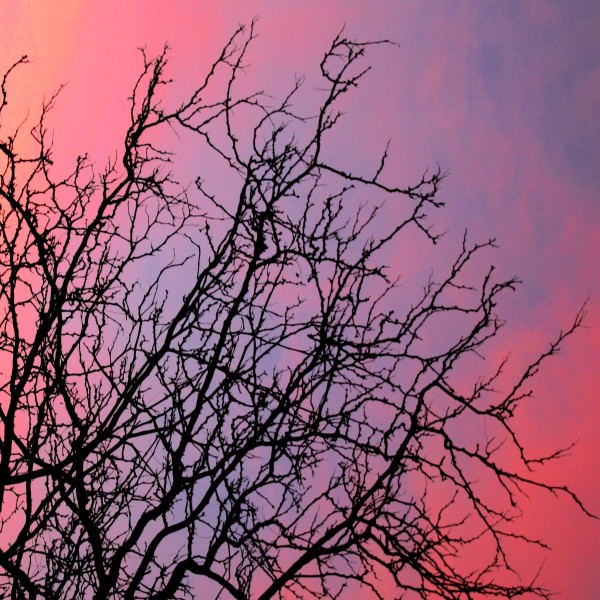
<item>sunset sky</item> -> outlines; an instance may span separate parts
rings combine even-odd
[[[488,258],[503,276],[517,275],[524,282],[499,310],[508,322],[491,351],[497,357],[510,350],[515,369],[540,352],[573,318],[589,296],[587,326],[566,342],[561,355],[542,368],[535,387],[535,398],[523,407],[518,425],[539,453],[580,440],[569,456],[545,471],[548,481],[567,483],[593,512],[600,513],[600,157],[600,3],[591,1],[547,2],[288,1],[141,2],[77,1],[49,2],[0,0],[0,72],[26,53],[31,63],[17,72],[11,81],[11,105],[14,121],[39,111],[42,101],[64,84],[49,126],[55,130],[56,157],[65,161],[65,171],[78,154],[86,152],[101,166],[120,147],[128,116],[127,98],[141,66],[139,46],[154,56],[167,42],[171,49],[171,73],[178,90],[191,90],[239,23],[248,23],[257,15],[259,36],[250,55],[248,85],[262,88],[276,96],[290,88],[295,74],[307,74],[307,90],[317,78],[319,60],[334,36],[345,26],[345,34],[362,40],[390,39],[399,46],[374,47],[368,57],[373,71],[348,102],[339,163],[371,172],[387,140],[391,139],[391,169],[400,184],[412,183],[429,166],[439,165],[450,173],[441,192],[448,205],[434,217],[439,231],[448,231],[442,246],[449,254],[455,252],[466,228],[477,241],[495,237],[500,248]],[[585,518],[567,500],[534,493],[524,508],[523,530],[544,538],[553,548],[551,553],[518,556],[530,573],[545,561],[541,579],[568,600],[597,599],[600,586],[600,522]],[[408,275],[423,267],[423,256],[416,251],[398,258],[397,271]],[[193,161],[189,158],[190,180],[195,177]]]

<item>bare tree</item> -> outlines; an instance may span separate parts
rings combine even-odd
[[[446,272],[433,275],[419,294],[409,298],[382,263],[384,251],[414,229],[435,244],[438,240],[427,216],[442,203],[437,194],[443,175],[438,168],[408,188],[387,183],[386,151],[373,175],[353,173],[332,159],[331,133],[340,119],[339,101],[369,70],[362,64],[369,45],[337,36],[321,61],[322,98],[315,115],[299,115],[294,106],[301,80],[278,105],[262,93],[240,94],[239,80],[254,32],[252,27],[234,33],[198,88],[180,106],[165,106],[167,52],[145,62],[130,99],[131,121],[121,154],[100,173],[84,155],[67,177],[56,177],[46,120],[55,98],[45,104],[32,134],[36,151],[21,150],[19,130],[0,136],[0,423],[0,589],[6,598],[166,598],[204,597],[246,599],[392,597],[381,582],[384,575],[409,597],[438,598],[548,596],[535,581],[514,583],[506,547],[525,539],[514,524],[522,493],[532,486],[578,498],[568,489],[538,481],[532,467],[557,456],[530,459],[511,421],[540,365],[581,322],[582,313],[503,395],[494,391],[503,364],[489,377],[457,373],[503,325],[495,311],[499,297],[517,283],[474,268],[482,251],[494,243],[465,243]],[[192,137],[229,169],[228,185],[215,189],[200,177],[189,189],[175,181],[176,159],[164,141],[170,130]],[[6,112],[9,76],[26,58],[9,69],[2,82],[0,112]],[[480,562],[463,558],[474,547]]]

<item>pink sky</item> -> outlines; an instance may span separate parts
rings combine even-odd
[[[344,24],[349,35],[364,39],[393,39],[401,47],[372,50],[373,71],[349,104],[340,163],[371,170],[375,156],[391,136],[394,167],[401,182],[411,182],[425,167],[439,163],[451,173],[442,192],[449,206],[437,217],[440,230],[449,230],[444,246],[452,252],[467,226],[475,240],[495,236],[501,248],[491,258],[505,276],[518,275],[525,283],[502,307],[509,324],[501,335],[497,353],[510,347],[515,365],[523,364],[570,322],[583,302],[590,295],[587,328],[568,341],[561,356],[540,372],[534,400],[523,411],[520,423],[534,447],[543,450],[581,440],[570,456],[548,470],[548,479],[568,482],[594,512],[599,513],[600,431],[600,254],[599,250],[600,110],[600,6],[593,2],[449,3],[411,2],[257,2],[179,2],[166,9],[166,2],[105,2],[17,3],[0,0],[0,69],[27,53],[32,63],[13,78],[14,110],[35,109],[62,83],[67,83],[52,120],[58,154],[70,160],[87,150],[100,165],[119,145],[127,118],[126,99],[140,64],[138,46],[157,53],[167,41],[172,48],[172,74],[184,89],[192,86],[238,23],[260,16],[249,81],[276,93],[289,88],[294,73],[307,73],[309,85],[326,45]],[[533,495],[523,527],[544,537],[555,549],[545,557],[544,580],[567,599],[593,600],[600,585],[600,526],[580,515],[570,503]],[[422,257],[414,254],[395,266],[402,273],[417,272]],[[530,555],[519,558],[535,570],[541,557]]]

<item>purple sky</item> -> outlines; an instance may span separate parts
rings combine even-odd
[[[572,455],[547,471],[551,481],[566,481],[596,513],[600,513],[599,489],[600,367],[600,257],[598,237],[600,220],[600,2],[562,2],[290,2],[181,2],[168,5],[163,2],[64,2],[61,10],[37,3],[0,2],[0,66],[5,67],[25,52],[33,62],[14,78],[16,105],[34,108],[61,83],[68,82],[54,114],[57,150],[68,158],[87,150],[100,163],[118,146],[128,113],[125,101],[140,64],[136,47],[146,45],[150,53],[159,51],[165,41],[171,45],[173,73],[178,85],[191,87],[237,24],[261,16],[248,81],[275,93],[288,89],[294,73],[306,73],[309,91],[322,53],[332,38],[345,24],[347,34],[363,39],[392,39],[401,47],[374,48],[369,57],[374,69],[349,103],[339,163],[371,170],[388,138],[392,138],[393,171],[400,182],[410,183],[427,167],[438,163],[451,173],[442,192],[448,206],[436,217],[440,230],[449,230],[443,248],[452,253],[466,227],[474,240],[495,236],[501,249],[490,257],[504,276],[518,275],[525,283],[500,309],[509,322],[493,352],[500,356],[510,347],[516,368],[530,358],[571,321],[582,303],[590,296],[588,326],[567,343],[561,356],[539,374],[535,400],[524,409],[520,423],[534,447],[542,450],[580,440]],[[593,600],[600,585],[600,527],[564,501],[533,495],[522,527],[545,537],[556,550],[547,555],[543,579],[569,599]],[[393,266],[407,275],[418,273],[424,257],[415,250]],[[526,569],[539,566],[538,554],[519,557]]]

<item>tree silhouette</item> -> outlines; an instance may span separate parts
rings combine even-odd
[[[373,175],[357,174],[332,158],[331,134],[341,118],[340,99],[365,76],[364,55],[370,45],[337,36],[321,61],[322,97],[315,115],[300,115],[294,105],[302,80],[277,104],[263,93],[240,94],[240,79],[254,26],[236,31],[197,89],[179,105],[167,109],[166,50],[152,60],[143,52],[143,69],[130,98],[131,120],[120,155],[100,171],[83,155],[66,178],[56,176],[46,120],[55,98],[46,103],[31,134],[36,151],[20,150],[20,130],[0,136],[0,424],[0,588],[4,598],[174,598],[195,597],[244,599],[393,597],[458,598],[548,596],[535,581],[515,583],[507,553],[513,543],[529,541],[514,524],[522,494],[533,486],[579,499],[568,489],[537,480],[532,467],[561,455],[530,458],[511,421],[540,365],[581,322],[583,314],[502,394],[495,391],[504,363],[488,377],[465,368],[503,325],[495,310],[500,296],[518,283],[472,267],[492,241],[475,245],[467,239],[446,272],[434,274],[418,294],[409,298],[384,265],[385,252],[415,230],[434,244],[439,240],[427,215],[442,204],[437,192],[444,175],[438,168],[408,188],[388,184],[387,150]],[[163,142],[171,130],[202,143],[202,156],[217,157],[230,172],[220,191],[199,177],[192,188],[179,185],[173,173],[176,159]],[[23,57],[2,78],[0,115],[7,107],[8,79]]]

